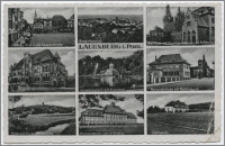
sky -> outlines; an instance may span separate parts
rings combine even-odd
[[[212,93],[190,93],[174,94],[170,94],[166,93],[168,94],[148,94],[147,97],[147,108],[151,106],[157,106],[161,108],[165,107],[166,104],[171,101],[180,100],[182,102],[184,102],[189,105],[190,104],[204,103],[209,102],[214,102],[214,94]]]
[[[139,7],[106,7],[102,8],[104,7],[98,8],[100,7],[95,7],[89,8],[91,7],[87,7],[83,8],[79,8],[78,11],[78,15],[142,15],[143,13],[143,8]]]
[[[65,19],[69,19],[74,13],[74,9],[72,8],[21,8],[21,11],[25,12],[24,13],[24,19],[26,19],[28,23],[33,23],[35,13],[35,9],[36,9],[37,17],[44,18],[51,18],[55,15],[61,15],[65,17]]]
[[[139,123],[143,123],[144,121],[144,119],[138,116],[137,115],[137,110],[142,111],[144,107],[143,102],[140,102],[142,101],[136,99],[134,93],[133,95],[129,94],[130,95],[121,94],[123,95],[117,94],[118,96],[125,97],[124,101],[109,100],[102,100],[100,97],[99,100],[100,100],[99,103],[102,107],[106,107],[104,106],[111,104],[112,101],[113,103],[114,101],[115,105],[120,106],[120,108],[125,110],[126,112],[130,112],[134,114],[137,118],[137,122]],[[81,111],[80,109],[80,113],[85,110],[86,109],[82,109]],[[101,109],[103,108],[99,108],[95,107],[94,109]]]
[[[27,95],[29,96],[22,96],[20,100],[18,102],[14,103],[13,103],[9,101],[9,109],[11,108],[15,108],[22,105],[27,106],[35,105],[39,105],[43,103],[43,101],[45,105],[53,105],[65,107],[75,107],[75,95],[58,95],[40,96],[31,96]]]
[[[157,49],[155,48],[151,49],[147,48],[147,65],[155,60],[155,57],[156,55],[158,59],[161,55],[177,54],[181,54],[181,55],[187,62],[191,64],[191,66],[197,66],[198,64],[198,60],[203,58],[202,57],[205,53],[205,58],[207,62],[211,69],[213,69],[213,67],[212,62],[215,61],[215,48],[213,47],[209,47],[205,48],[201,47],[197,48],[190,47],[186,47],[184,48],[180,47],[178,48],[164,48],[166,49],[158,48]]]
[[[58,53],[61,58],[61,62],[65,65],[67,72],[68,70],[68,75],[74,75],[75,71],[75,51],[71,49],[72,50],[57,50]],[[22,50],[9,50],[9,61],[8,59],[9,66],[15,63],[17,63],[24,57],[24,53],[28,51],[28,50],[20,51]],[[43,50],[29,50],[30,55],[31,53],[31,55],[41,51]],[[54,54],[55,54],[56,50],[49,50]]]
[[[162,4],[162,7],[149,7],[145,10],[147,11],[146,14],[147,19],[146,17],[147,24],[146,27],[146,33],[149,33],[149,31],[154,29],[156,25],[157,26],[161,28],[163,28],[163,17],[165,16],[166,10],[166,4]],[[177,13],[178,9],[178,7],[171,7],[171,4],[170,6],[170,10],[173,17],[175,17]],[[189,7],[181,7],[180,10],[184,12],[185,14],[186,12],[188,8]],[[195,10],[197,8],[190,7],[189,9],[191,10]]]
[[[88,55],[92,57],[99,55],[100,56],[105,59],[109,57],[116,58],[121,58],[129,56],[133,54],[136,50],[135,51],[129,50],[131,51],[121,51],[110,50],[106,51],[79,51],[78,53],[79,59],[80,59]]]

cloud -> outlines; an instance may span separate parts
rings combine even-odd
[[[143,13],[143,8],[139,7],[104,7],[106,8],[100,7],[101,8],[97,7],[88,7],[84,8],[79,8],[78,10],[78,14],[81,15],[142,15]]]
[[[9,68],[10,66],[11,65],[15,63],[17,63],[22,59],[20,55],[12,53],[9,53],[9,59],[8,57],[9,61]]]
[[[74,95],[70,96],[72,95],[60,96],[56,95],[58,96],[22,96],[20,100],[19,101],[15,103],[9,102],[9,108],[13,107],[17,107],[22,105],[27,106],[29,106],[41,104],[44,102],[45,104],[52,105],[67,107],[75,107],[75,97]]]
[[[69,75],[74,75],[75,71],[75,65],[74,67],[75,60],[75,56],[74,51],[70,51],[68,52],[64,55],[61,56],[61,60],[64,65],[65,65],[66,69],[67,70]]]

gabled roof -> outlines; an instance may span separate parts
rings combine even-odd
[[[197,22],[198,26],[205,27],[209,27],[205,20],[201,17],[197,17]]]
[[[47,49],[42,51],[32,55],[33,63],[33,64],[37,64],[49,61],[51,61],[51,60],[55,62],[56,61],[56,57],[54,56],[50,50]]]
[[[165,64],[178,63],[182,63],[189,64],[185,59],[184,60],[180,54],[171,54],[167,55],[162,55],[157,59],[148,65],[161,64]]]
[[[95,117],[103,117],[103,110],[97,109],[87,109],[81,113],[82,116]]]

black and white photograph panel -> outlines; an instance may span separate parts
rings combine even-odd
[[[78,42],[81,43],[126,43],[130,42],[135,43],[143,43],[143,8],[141,7],[84,7],[82,8],[78,8]]]
[[[79,95],[79,135],[144,135],[144,95],[140,94],[125,94],[121,95],[117,94],[110,94],[96,95],[93,94],[89,95]]]
[[[32,96],[27,95],[25,96],[18,95],[14,96],[9,96],[8,103],[8,129],[9,135],[76,135],[75,110],[76,112],[75,103],[75,95],[40,95]]]
[[[143,81],[143,75],[144,71],[143,66],[143,51],[139,51],[134,51],[78,51],[79,63],[79,91],[143,91],[144,82]]]
[[[43,49],[45,50],[9,50],[9,56],[8,62],[9,66],[8,83],[9,83],[8,90],[10,92],[75,92],[75,51],[72,49],[58,50]]]
[[[215,66],[215,48],[213,47],[201,48],[203,47],[188,47],[182,48],[176,48],[168,49],[170,48],[162,49],[147,49],[147,91],[188,91],[193,90],[191,91],[204,90],[214,90],[215,82],[215,72],[214,74]]]
[[[45,8],[8,8],[8,46],[11,47],[54,47],[71,46],[75,46],[74,25],[74,8],[51,8],[53,7]]]
[[[148,7],[146,16],[147,26],[146,24],[147,45],[159,46],[182,45],[215,45],[215,11],[214,7],[173,7],[173,5],[163,5],[160,7]]]
[[[199,134],[214,134],[214,104],[215,106],[214,99],[214,93],[194,93],[174,94],[170,94],[147,94],[147,128],[148,134],[153,135],[186,134],[184,135]]]

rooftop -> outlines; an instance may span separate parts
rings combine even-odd
[[[154,61],[148,65],[163,64],[179,63],[184,63],[190,65],[185,59],[184,60],[180,54],[171,54],[167,55],[162,55]]]

